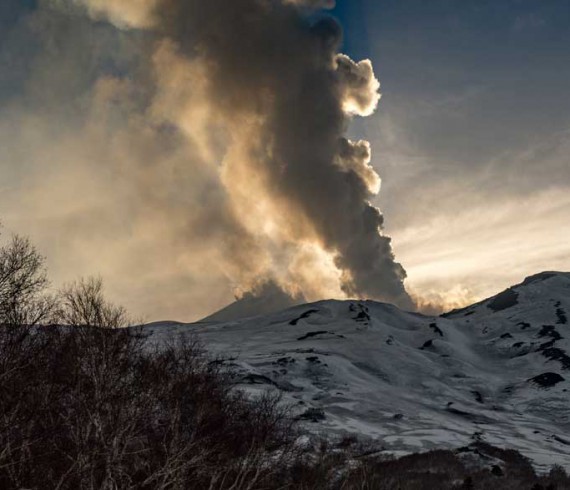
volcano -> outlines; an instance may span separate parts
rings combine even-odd
[[[403,454],[439,448],[455,448],[477,441],[518,450],[540,467],[558,464],[570,470],[570,273],[546,272],[530,277],[495,296],[468,307],[439,316],[429,316],[400,310],[393,305],[370,301],[323,301],[293,306],[274,313],[256,312],[252,301],[244,319],[237,319],[226,311],[195,324],[154,324],[146,328],[153,343],[179,334],[196,336],[209,351],[221,357],[237,374],[236,385],[255,394],[267,389],[278,390],[308,433],[354,435],[375,440],[390,454]]]

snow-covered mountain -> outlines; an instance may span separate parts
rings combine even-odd
[[[258,286],[254,292],[248,292],[234,302],[224,308],[205,318],[200,322],[227,322],[270,313],[290,308],[307,302],[302,295],[292,296],[286,293],[278,286],[273,282],[270,281]]]
[[[387,450],[398,454],[437,448],[455,448],[480,439],[495,445],[515,449],[534,460],[537,466],[557,464],[570,468],[570,273],[547,272],[527,278],[524,282],[478,304],[436,318],[402,311],[394,306],[370,301],[325,301],[293,307],[280,312],[228,322],[205,322],[194,324],[154,324],[147,327],[154,340],[178,334],[197,335],[211,352],[222,354],[240,375],[239,384],[250,390],[279,389],[310,432],[319,433],[350,433],[378,439]]]

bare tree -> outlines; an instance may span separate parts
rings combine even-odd
[[[55,299],[47,293],[49,282],[47,278],[44,258],[31,243],[28,238],[14,235],[9,242],[0,248],[0,324],[7,325],[23,325],[32,326],[50,321],[55,305]]]
[[[67,285],[60,292],[60,319],[61,323],[71,326],[87,326],[105,328],[120,328],[129,326],[131,321],[125,309],[121,306],[115,305],[107,301],[104,295],[103,283],[101,278],[84,278]]]

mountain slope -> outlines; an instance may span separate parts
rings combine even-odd
[[[302,295],[296,296],[292,296],[283,291],[278,285],[270,281],[257,287],[255,291],[246,293],[234,302],[224,308],[201,320],[201,322],[228,322],[269,313],[275,312],[305,303],[306,301]]]
[[[456,447],[481,439],[492,444],[517,449],[540,465],[561,464],[570,470],[570,324],[570,273],[544,273],[532,277],[500,294],[473,306],[438,317],[430,317],[401,311],[394,306],[370,301],[326,301],[294,307],[277,313],[230,322],[204,323],[189,325],[155,324],[148,327],[155,341],[177,334],[196,334],[209,350],[224,355],[239,373],[241,386],[253,391],[271,388],[280,389],[311,432],[353,433],[378,439],[390,452],[412,452],[438,447]]]

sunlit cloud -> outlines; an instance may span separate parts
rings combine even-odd
[[[416,225],[393,231],[396,251],[408,268],[410,290],[430,309],[446,310],[467,305],[495,294],[505,288],[522,281],[526,277],[542,270],[567,270],[570,258],[570,227],[564,225],[570,215],[570,196],[566,190],[553,191],[543,191],[524,198],[498,199],[490,206],[449,209],[439,209],[439,216],[420,226]]]
[[[13,169],[24,162],[27,170],[12,182],[13,192],[2,195],[3,217],[11,229],[30,235],[47,257],[57,284],[79,275],[102,274],[110,292],[132,309],[159,318],[195,319],[204,316],[232,299],[269,283],[294,297],[315,300],[331,297],[368,297],[414,308],[404,286],[405,272],[393,255],[390,238],[383,233],[383,214],[369,202],[380,189],[380,178],[371,164],[372,152],[367,141],[346,139],[345,132],[352,116],[370,116],[378,106],[380,85],[369,60],[358,62],[338,53],[342,29],[332,17],[307,18],[312,9],[333,7],[333,2],[256,2],[136,0],[68,0],[43,3],[31,16],[37,22],[32,35],[55,47],[53,53],[40,50],[26,81],[28,89],[12,101],[13,110],[0,113],[0,124],[17,128],[5,142],[4,166]],[[47,105],[40,111],[30,92],[46,95]],[[87,73],[74,70],[86,56],[91,57]],[[66,77],[53,80],[51,74],[64,72]]]

